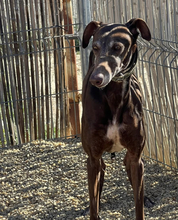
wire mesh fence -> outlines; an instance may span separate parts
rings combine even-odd
[[[177,14],[178,6],[177,1],[163,1],[105,0],[101,1],[93,0],[89,2],[76,0],[70,1],[47,1],[24,0],[20,1],[8,0],[1,0],[0,5],[0,66],[1,70],[0,81],[0,139],[2,146],[7,146],[24,143],[37,139],[48,139],[52,138],[78,136],[80,133],[81,94],[82,74],[85,75],[87,68],[89,49],[76,52],[80,48],[83,29],[88,22],[92,20],[99,20],[105,22],[114,22],[123,23],[134,17],[141,17],[147,22],[152,34],[152,41],[148,43],[139,38],[139,62],[137,66],[136,73],[138,77],[143,91],[145,116],[147,131],[147,144],[144,151],[145,155],[172,167],[177,167],[178,150],[177,143],[178,100],[177,81],[178,50],[177,47]],[[80,64],[80,54],[81,56],[82,67]]]
[[[78,82],[77,78],[81,78],[79,72],[76,67],[76,55],[75,40],[77,41],[79,37],[74,35],[74,31],[78,29],[77,24],[73,24],[72,19],[72,5],[71,1],[32,1],[24,0],[20,1],[8,0],[2,0],[0,3],[0,66],[1,70],[0,81],[0,140],[2,145],[12,145],[24,143],[37,139],[48,139],[58,137],[76,136],[80,134],[79,111],[79,99],[80,101]]]
[[[90,47],[85,50],[81,49],[81,41],[84,28],[92,20],[99,20],[105,22],[113,22],[124,23],[132,17],[139,17],[145,19],[152,33],[152,41],[148,43],[139,38],[139,60],[135,73],[138,77],[142,88],[147,138],[144,154],[145,164],[145,193],[155,202],[155,206],[150,209],[145,207],[145,219],[178,219],[177,208],[178,201],[177,188],[177,173],[172,170],[167,170],[152,160],[159,162],[174,169],[178,167],[177,123],[178,119],[177,105],[178,99],[177,82],[178,48],[177,44],[178,22],[177,16],[178,4],[176,0],[154,1],[144,0],[17,0],[0,0],[0,122],[0,219],[89,219],[87,211],[88,199],[86,165],[86,156],[82,149],[80,139],[74,137],[80,136],[81,95],[82,79],[87,70]],[[107,168],[102,200],[101,215],[108,219],[133,219],[134,211],[133,193],[127,180],[123,160],[125,152],[116,155],[116,162],[111,162],[109,153],[104,155]]]
[[[149,43],[140,38],[138,39],[139,53],[139,60],[135,73],[138,77],[142,88],[147,135],[147,143],[144,152],[145,155],[171,167],[178,168],[178,148],[177,144],[178,138],[177,134],[178,124],[178,88],[177,84],[178,62],[178,16],[177,18],[178,5],[177,1],[157,1],[141,0],[137,1],[133,0],[105,0],[101,1],[93,0],[90,3],[89,8],[91,8],[89,16],[91,20],[97,20],[108,23],[116,22],[117,23],[126,23],[129,19],[136,18],[141,18],[146,21],[152,34],[152,41]]]

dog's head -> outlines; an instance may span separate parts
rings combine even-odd
[[[137,48],[136,41],[139,33],[138,30],[139,30],[143,39],[150,41],[151,37],[150,31],[147,25],[144,20],[137,18],[139,19],[132,19],[124,25],[118,24],[104,24],[100,22],[94,21],[90,22],[84,30],[82,46],[85,48],[87,47],[91,36],[93,36],[93,40],[92,49],[94,56],[94,69],[90,77],[90,82],[95,86],[99,88],[105,87],[116,75],[121,77],[133,68],[136,63],[137,57]]]

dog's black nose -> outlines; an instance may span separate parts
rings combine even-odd
[[[89,82],[90,80],[91,84],[97,87],[101,87],[103,83],[104,79],[104,77],[102,73],[98,73],[100,74],[92,75],[91,76]]]

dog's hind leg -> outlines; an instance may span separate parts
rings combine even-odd
[[[106,166],[102,158],[101,159],[101,169],[100,182],[100,188],[99,201],[99,206],[100,204],[100,200],[103,186],[104,181],[104,177]]]
[[[124,159],[124,164],[126,168],[127,174],[128,177],[131,185],[132,185],[131,173],[130,166],[130,162],[129,153],[127,152]]]

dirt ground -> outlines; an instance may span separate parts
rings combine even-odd
[[[65,139],[61,140],[37,141],[19,147],[19,146],[0,149],[0,219],[6,220],[39,219],[70,220],[89,219],[89,215],[85,211],[89,204],[87,183],[86,162],[86,156],[82,149],[80,139]],[[154,219],[178,219],[178,172],[173,170],[169,170],[149,159],[144,158],[145,164],[145,195],[149,197],[154,204],[153,206],[147,207],[145,209],[146,220]],[[124,220],[135,219],[133,196],[133,192],[128,180],[123,163],[125,152],[117,153],[115,162],[111,162],[110,154],[105,154],[104,158],[107,168],[105,174],[105,181],[102,195],[100,215],[105,220],[117,219]]]

